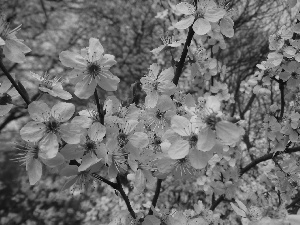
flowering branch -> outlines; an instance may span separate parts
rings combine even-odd
[[[240,170],[240,177],[258,164],[265,161],[269,160],[281,154],[290,154],[296,152],[300,152],[300,146],[297,147],[291,148],[286,149],[284,152],[269,153],[262,156],[261,157],[254,160],[246,166]],[[222,194],[215,202],[211,207],[210,210],[214,210],[225,198],[224,194],[223,196]],[[287,206],[287,208],[288,208],[293,206]]]
[[[28,94],[23,92],[19,86],[8,71],[7,70],[4,65],[1,59],[0,60],[0,67],[3,72],[10,81],[15,88],[26,103],[28,105],[30,104],[30,100],[28,98]]]

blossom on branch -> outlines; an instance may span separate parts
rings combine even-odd
[[[104,49],[99,40],[95,38],[90,38],[89,43],[89,47],[82,49],[80,54],[73,52],[68,51],[64,51],[60,53],[59,58],[63,65],[74,69],[70,74],[69,77],[72,82],[76,84],[75,89],[75,95],[82,99],[86,99],[90,97],[94,92],[96,88],[97,84],[103,89],[107,91],[117,91],[117,86],[120,80],[117,76],[115,76],[109,71],[110,67],[116,64],[115,57],[109,54],[104,54]]]

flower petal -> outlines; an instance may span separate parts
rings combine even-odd
[[[186,2],[182,2],[176,5],[176,7],[177,11],[182,14],[186,15],[190,15],[194,13],[195,13],[195,7],[192,5]]]
[[[82,133],[82,131],[81,127],[75,124],[62,124],[60,127],[60,134],[61,138],[69,144],[78,144],[80,141],[80,137]]]
[[[35,184],[41,179],[42,173],[42,165],[40,161],[36,159],[32,159],[28,165],[27,171],[28,173],[30,185],[34,185]]]
[[[182,136],[188,136],[192,133],[190,133],[191,130],[189,128],[190,121],[186,118],[182,116],[180,116],[176,115],[172,117],[171,122],[171,128],[178,134]]]
[[[208,33],[211,29],[211,26],[209,21],[205,19],[201,18],[198,18],[193,25],[193,29],[196,34],[200,35],[204,35]]]
[[[68,51],[63,51],[59,54],[59,58],[63,65],[69,67],[82,70],[85,70],[87,66],[87,62],[86,61],[80,54]]]
[[[171,159],[181,159],[188,155],[190,146],[189,147],[189,142],[185,140],[180,139],[171,144],[171,145],[168,151],[168,155],[169,155]]]
[[[193,16],[188,16],[184,18],[175,24],[173,26],[178,29],[185,29],[189,27],[193,24],[195,17]]]
[[[26,141],[31,142],[38,142],[44,135],[46,131],[46,128],[44,124],[39,122],[31,121],[32,122],[28,122],[20,131],[21,138]]]
[[[48,159],[41,159],[43,163],[49,167],[55,167],[60,165],[64,163],[65,161],[65,159],[63,155],[58,152],[56,156],[54,158]]]
[[[84,171],[101,160],[102,159],[100,159],[94,154],[87,154],[82,157],[82,161],[81,164],[78,169],[79,172]]]
[[[98,141],[102,141],[104,136],[105,136],[106,132],[106,127],[101,124],[102,123],[96,122],[92,124],[88,131],[88,135],[91,139],[92,140],[97,142]]]
[[[50,109],[47,104],[41,101],[33,101],[33,102],[29,104],[28,109],[29,114],[32,119],[38,122],[42,122],[49,121],[50,115],[51,117]]]
[[[142,148],[146,147],[149,143],[148,136],[146,133],[140,132],[135,132],[134,134],[129,137],[129,140],[132,145],[137,148]]]
[[[74,93],[78,98],[83,99],[87,99],[91,96],[92,96],[94,92],[97,85],[97,84],[93,78],[89,76],[85,76],[82,80],[77,83],[75,87],[75,91]]]
[[[158,101],[158,92],[154,90],[153,91],[149,91],[147,94],[146,98],[145,99],[145,106],[148,108],[154,108],[156,105]]]
[[[72,160],[77,159],[82,157],[84,153],[84,149],[77,144],[66,144],[60,151],[60,152],[64,157],[67,160]]]
[[[204,18],[209,21],[212,22],[217,22],[226,14],[226,10],[222,9],[224,8],[212,7],[214,8],[208,8],[205,13]]]
[[[40,140],[39,145],[40,148],[43,153],[43,156],[48,159],[53,158],[57,155],[59,146],[58,142],[57,137],[54,133],[47,133],[46,136],[45,136]]]
[[[102,58],[104,51],[104,49],[99,40],[95,38],[90,38],[89,41],[89,45],[88,52],[89,60],[90,62],[94,62]]]
[[[219,137],[222,141],[224,143],[228,145],[230,145],[234,144],[239,141],[243,133],[243,130],[234,124],[230,122],[226,121],[221,121],[216,124],[216,131],[217,137]]]
[[[51,112],[52,116],[58,121],[61,122],[65,122],[69,120],[73,115],[75,111],[75,105],[71,103],[61,102],[56,104],[52,107]]]
[[[214,132],[208,127],[206,127],[200,131],[198,135],[197,149],[205,152],[211,150],[214,146],[216,141],[216,137]]]
[[[96,77],[96,80],[99,86],[103,89],[107,91],[116,91],[117,89],[118,84],[120,81],[120,79],[116,76],[114,76],[111,72],[107,70],[108,71],[102,71],[100,75]]]
[[[62,169],[59,174],[62,176],[64,176],[69,177],[74,176],[78,174],[78,166],[74,165],[68,165]]]

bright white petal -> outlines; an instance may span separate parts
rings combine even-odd
[[[79,172],[84,171],[101,160],[102,159],[100,159],[94,154],[87,154],[82,157],[82,162],[78,169]]]
[[[40,148],[43,153],[43,156],[48,159],[53,158],[57,155],[59,146],[58,142],[57,137],[55,134],[51,133],[47,133],[45,137],[42,137],[44,138],[40,140],[39,145]]]
[[[193,25],[193,29],[196,34],[200,35],[204,35],[208,33],[211,29],[211,26],[209,21],[205,19],[201,18],[198,18]]]
[[[35,101],[31,103],[30,103],[28,107],[28,111],[30,115],[30,117],[34,120],[38,122],[42,122],[49,121],[50,115],[50,109],[47,104],[41,101]]]
[[[132,145],[137,148],[142,148],[146,147],[149,143],[148,136],[146,133],[141,132],[138,132],[134,133],[134,134],[130,136],[129,140]]]
[[[20,132],[21,138],[26,141],[31,142],[37,142],[44,136],[46,129],[45,125],[42,123],[37,122],[33,121],[29,122],[20,130]]]
[[[42,165],[40,161],[35,159],[33,159],[28,165],[27,171],[28,173],[30,185],[34,185],[35,184],[41,179],[42,173]]]
[[[180,29],[186,29],[192,25],[194,21],[195,17],[193,16],[188,16],[184,18],[175,24],[174,25],[175,28]]]
[[[198,135],[198,139],[197,146],[198,150],[204,151],[205,152],[210,150],[214,147],[216,139],[215,133],[214,133],[208,126],[200,131]]]
[[[95,38],[90,38],[89,41],[89,45],[88,52],[89,60],[90,62],[94,62],[102,58],[103,52],[104,54],[104,49],[99,40]]]
[[[148,92],[146,97],[145,100],[145,104],[147,108],[154,108],[156,105],[158,101],[158,95],[157,91],[153,91],[155,90]]]
[[[171,145],[168,151],[168,155],[169,155],[171,159],[181,159],[188,155],[190,146],[189,147],[189,142],[185,140],[180,139],[171,144]]]
[[[63,65],[69,67],[76,69],[85,70],[87,66],[86,60],[79,54],[72,52],[68,51],[64,51],[59,54],[59,58]]]
[[[177,11],[182,14],[186,15],[190,15],[194,13],[195,11],[195,7],[192,5],[186,2],[182,2],[176,5],[176,7]]]
[[[172,117],[171,122],[171,128],[178,134],[182,136],[189,136],[191,133],[191,131],[189,127],[190,121],[186,118],[182,116],[181,116],[176,115]]]
[[[86,77],[77,83],[75,87],[75,91],[74,93],[78,98],[83,99],[87,99],[94,94],[97,84],[93,78],[89,76],[86,76]]]
[[[88,136],[92,139],[90,140],[97,141],[102,141],[104,136],[105,136],[106,132],[106,127],[101,124],[102,123],[96,122],[92,124],[88,131]]]
[[[60,152],[64,157],[67,160],[72,160],[77,159],[82,157],[84,153],[84,149],[77,144],[66,144],[60,151]]]
[[[80,137],[82,133],[82,128],[75,124],[62,124],[60,127],[60,134],[61,138],[69,144],[78,144],[80,141]]]
[[[75,111],[75,105],[71,103],[61,102],[59,103],[58,103],[52,107],[51,112],[52,115],[57,121],[61,122],[65,122],[69,120],[73,115]]]

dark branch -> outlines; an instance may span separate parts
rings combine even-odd
[[[127,195],[125,193],[122,187],[122,186],[119,175],[118,175],[116,179],[117,179],[118,189],[117,189],[120,193],[124,200],[128,209],[128,210],[133,218],[136,219],[136,217],[135,213],[132,208]]]
[[[6,76],[10,81],[15,88],[26,103],[28,106],[30,103],[30,101],[27,96],[29,95],[27,93],[23,93],[23,92],[18,85],[11,75],[7,70],[3,64],[2,60],[0,58],[0,67],[2,71],[3,71]]]
[[[186,57],[188,52],[188,48],[190,45],[192,38],[194,34],[194,32],[192,26],[190,26],[188,33],[188,35],[186,41],[184,45],[184,48],[181,55],[180,60],[177,65],[175,73],[173,80],[173,83],[176,85],[178,85],[179,79],[181,75],[184,65]]]
[[[155,194],[152,201],[152,205],[155,209],[157,203],[160,192],[162,181],[162,179],[158,179],[157,182],[156,191],[155,189]],[[149,215],[153,215],[153,212],[151,207],[148,214]]]

